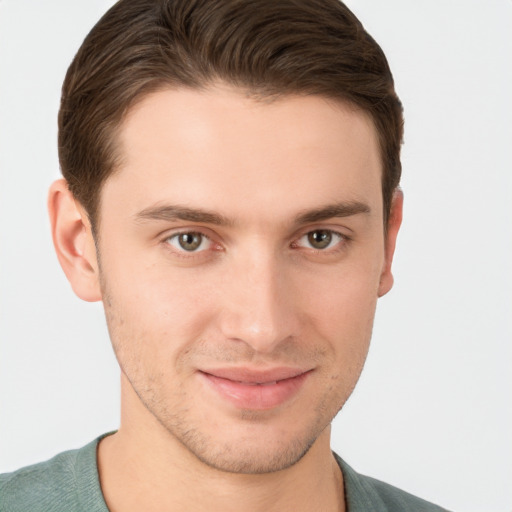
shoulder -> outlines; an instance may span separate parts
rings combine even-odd
[[[71,505],[76,487],[75,469],[78,449],[60,454],[48,461],[26,467],[11,473],[0,475],[0,512],[36,511],[52,511],[52,504],[59,503],[66,507],[71,506],[70,510],[74,510]]]
[[[407,512],[411,511],[418,512],[448,512],[443,508],[379,480],[360,474],[355,471],[339,457],[335,455],[336,459],[342,470],[344,480],[346,497],[349,512],[388,512]]]
[[[360,475],[360,478],[366,480],[367,484],[372,487],[386,505],[390,511],[408,511],[413,510],[416,512],[447,512],[446,509],[436,505],[386,483],[370,477]]]
[[[103,510],[93,506],[88,508],[87,504],[83,502],[85,496],[96,496],[101,493],[97,474],[96,455],[97,439],[83,448],[64,452],[47,461],[23,468],[11,473],[0,475],[0,512],[76,512],[84,510]]]

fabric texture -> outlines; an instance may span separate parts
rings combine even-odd
[[[12,473],[0,475],[0,512],[109,512],[101,491],[97,466],[97,445],[103,436],[80,449],[63,452],[48,461],[26,467]],[[380,481],[357,473],[339,457],[334,454],[343,474],[347,507],[347,512],[441,512],[446,510]]]
[[[336,454],[334,455],[343,473],[345,492],[345,499],[348,512],[448,512],[447,510],[408,493],[393,486],[373,478],[357,473]]]
[[[0,512],[109,512],[102,495],[97,466],[96,451],[98,443],[102,436],[80,449],[68,451],[62,453],[45,462],[26,467],[11,473],[0,475]]]

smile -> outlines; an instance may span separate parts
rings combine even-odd
[[[240,409],[251,410],[265,410],[272,409],[290,402],[300,391],[312,370],[305,370],[294,368],[280,368],[264,371],[256,371],[244,368],[229,368],[204,371],[200,371],[199,374],[207,386],[218,396],[223,400]]]

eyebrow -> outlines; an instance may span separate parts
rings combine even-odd
[[[217,213],[206,210],[186,207],[179,205],[164,205],[146,208],[135,215],[136,220],[150,220],[173,221],[179,220],[186,221],[211,224],[225,226],[229,226],[233,224],[231,220],[224,216]]]
[[[232,226],[236,223],[229,218],[212,211],[188,207],[180,205],[163,205],[146,208],[135,215],[135,219],[139,221],[151,220],[164,221],[186,221],[224,226]],[[366,214],[370,213],[370,209],[368,205],[357,201],[336,203],[299,213],[294,220],[295,224],[305,224],[323,221],[331,218],[342,217],[347,217],[359,214]]]
[[[298,224],[305,224],[323,221],[331,218],[342,217],[347,217],[359,214],[369,214],[371,211],[369,205],[356,201],[350,202],[343,202],[331,204],[320,208],[306,211],[298,215],[294,221]]]

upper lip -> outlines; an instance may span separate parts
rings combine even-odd
[[[237,382],[257,384],[261,384],[274,382],[299,376],[311,370],[294,367],[279,367],[260,369],[245,367],[228,367],[226,368],[203,369],[201,372],[212,376]]]

